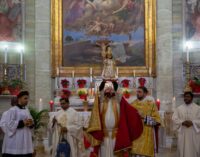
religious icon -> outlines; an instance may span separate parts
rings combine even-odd
[[[99,45],[100,46],[102,50],[101,53],[103,60],[103,66],[102,75],[101,73],[102,78],[108,80],[108,79],[112,80],[117,78],[116,73],[116,63],[114,58],[113,55],[111,46],[109,44],[110,41],[103,40],[101,41],[97,41],[97,45]]]
[[[156,6],[156,1],[148,0],[72,0],[51,0],[51,6],[53,6],[51,12],[52,18],[52,68],[53,66],[52,76],[55,76],[56,72],[56,67],[61,67],[62,71],[62,74],[67,74],[71,73],[73,67],[76,69],[76,74],[82,76],[82,75],[86,76],[90,67],[94,69],[96,75],[100,76],[102,73],[100,66],[104,65],[101,53],[102,49],[101,46],[96,46],[96,41],[99,40],[106,39],[112,41],[110,48],[106,47],[107,51],[112,50],[112,56],[114,60],[110,60],[113,65],[113,61],[117,62],[117,66],[120,67],[120,76],[130,75],[133,70],[137,68],[137,74],[143,76],[148,75],[148,67],[152,67],[152,73],[155,77],[155,70],[156,64],[155,55],[156,41],[155,34],[156,20],[155,16]],[[116,69],[116,73],[118,74],[118,69]],[[115,67],[113,70],[112,74],[114,73]],[[112,75],[111,78],[116,76]]]

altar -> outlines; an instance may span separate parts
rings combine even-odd
[[[92,107],[94,102],[95,94],[97,94],[99,89],[99,86],[103,79],[99,78],[90,76],[91,77],[74,77],[74,73],[72,70],[72,77],[56,77],[55,80],[55,86],[54,97],[53,101],[54,105],[53,110],[57,111],[59,108],[59,99],[62,97],[69,97],[70,103],[71,106],[76,109],[80,111],[80,110],[84,111],[84,105],[86,108],[86,105],[90,111]],[[118,89],[117,93],[122,96],[126,96],[125,97],[130,103],[132,99],[136,97],[136,91],[137,87],[141,86],[145,86],[148,88],[149,92],[149,96],[153,98],[155,94],[155,87],[154,78],[149,75],[149,77],[136,77],[135,72],[132,77],[121,77],[117,78],[116,82],[118,83]],[[92,76],[92,70],[91,68],[90,73]]]

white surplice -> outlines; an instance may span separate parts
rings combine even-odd
[[[0,126],[1,128],[4,133],[6,132],[6,127],[5,126],[6,122],[5,124],[6,119],[6,115],[8,111],[4,111],[6,112],[3,112],[2,117],[1,115]]]
[[[70,157],[85,157],[83,143],[83,132],[81,122],[81,118],[80,120],[78,112],[73,109],[74,108],[69,107],[66,111],[62,109],[58,111],[55,115],[51,116],[50,121],[49,127],[51,131],[52,135],[52,155],[50,156],[55,157],[56,155],[56,150],[59,142],[60,134],[60,126],[58,125],[59,123],[62,127],[66,127],[68,131],[64,136],[67,140],[70,145],[71,151]],[[57,122],[53,127],[53,120],[54,116],[57,120]]]
[[[200,157],[200,107],[194,103],[188,105],[184,104],[178,107],[174,113],[172,117],[172,119],[174,123],[174,128],[178,133],[178,157]],[[193,126],[188,128],[182,125],[183,122],[187,120],[189,120],[193,122]]]
[[[108,136],[105,136],[101,145],[100,150],[100,156],[103,157],[115,157],[114,152],[115,143],[116,139],[117,138],[113,137],[113,132],[116,128],[115,129],[115,124],[117,120],[115,116],[115,114],[113,110],[113,102],[112,98],[108,100],[107,109],[104,114],[105,114],[105,127],[107,128],[104,128],[105,130],[108,134]],[[119,103],[119,99],[117,96],[113,98],[117,100],[117,112],[118,116],[120,111]],[[101,103],[101,112],[105,112],[103,110],[103,103]],[[103,101],[104,97],[103,97],[101,101]]]
[[[17,128],[18,124],[20,120],[31,119],[33,119],[32,118],[28,109],[20,109],[19,107],[15,106],[11,108],[3,114],[0,124],[1,127],[4,132],[4,137],[2,149],[2,153],[11,154],[29,154],[33,153],[32,133],[31,129],[27,127],[19,128]]]

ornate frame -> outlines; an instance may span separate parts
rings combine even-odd
[[[62,64],[62,48],[63,44],[62,39],[62,0],[51,0],[51,51],[52,77],[61,76],[71,76],[73,70],[75,71],[75,75],[78,76],[89,76],[90,67],[63,67]],[[151,76],[156,77],[156,0],[145,0],[145,54],[145,66],[137,66],[123,67],[119,67],[119,76],[133,76],[133,70],[135,70],[137,76],[149,76],[149,68],[152,71]],[[96,76],[100,75],[101,69],[100,67],[93,67],[93,75]],[[59,67],[59,73],[57,69],[57,68]]]

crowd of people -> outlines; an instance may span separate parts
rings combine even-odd
[[[155,157],[157,152],[158,143],[156,141],[156,134],[155,129],[161,125],[162,125],[157,107],[153,99],[149,97],[147,88],[143,87],[138,87],[136,97],[129,104],[124,97],[119,95],[117,91],[118,87],[117,83],[113,81],[103,81],[99,88],[99,93],[96,94],[90,120],[87,128],[84,128],[81,122],[79,114],[76,110],[70,107],[70,103],[68,98],[61,98],[60,101],[61,109],[50,117],[48,127],[51,135],[50,154],[53,157],[115,157]],[[32,131],[34,128],[34,122],[27,107],[29,98],[29,91],[22,91],[16,96],[18,97],[12,99],[11,108],[3,113],[1,117],[0,126],[4,134],[2,150],[3,157],[31,157],[34,155],[34,151]],[[178,152],[177,157],[200,157],[200,107],[193,103],[193,96],[192,92],[188,91],[184,93],[184,104],[179,106],[174,113],[172,117],[174,124],[174,130],[176,130],[178,134]]]

